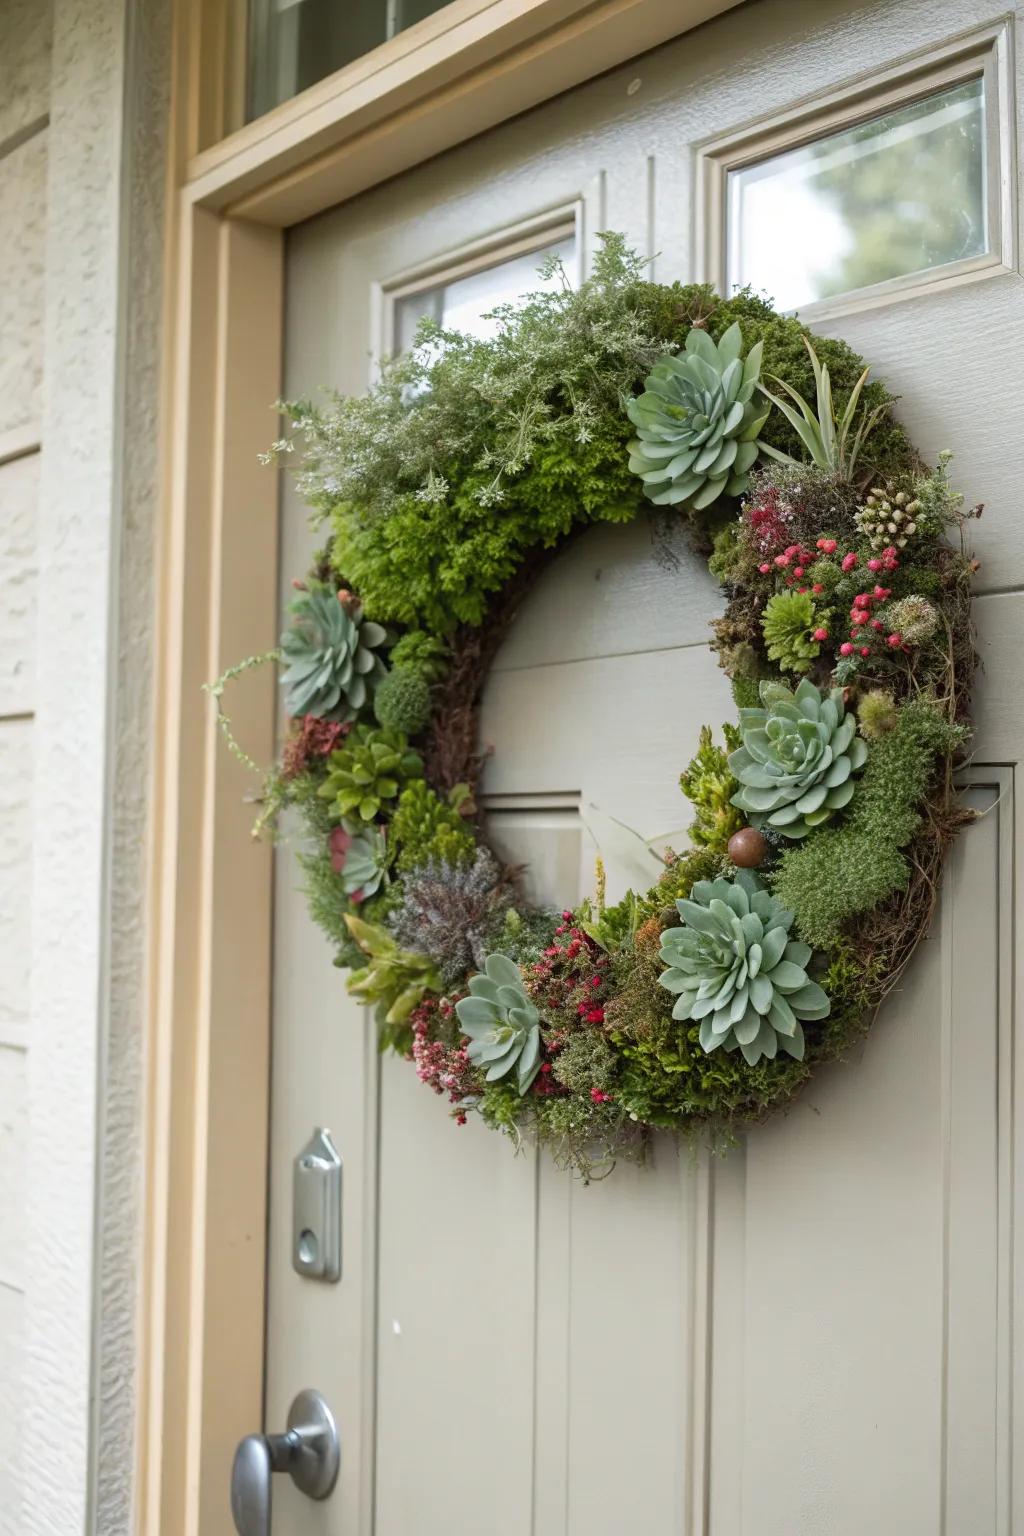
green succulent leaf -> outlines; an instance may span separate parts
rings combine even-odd
[[[829,1000],[823,989],[807,977],[806,966],[812,954],[808,946],[788,940],[793,916],[777,902],[750,871],[740,871],[733,880],[723,878],[695,883],[690,898],[675,902],[684,926],[672,926],[662,933],[660,956],[667,968],[660,977],[661,986],[676,996],[671,1015],[678,1020],[699,1022],[700,1047],[709,1053],[723,1046],[728,1051],[739,1049],[748,1064],[775,1057],[779,1049],[802,1060],[805,1044],[801,1020],[819,1020],[829,1013]]]
[[[355,814],[365,823],[373,822],[385,808],[389,808],[409,782],[423,778],[423,762],[417,754],[409,750],[405,735],[396,731],[375,729],[367,725],[359,725],[354,728],[341,747],[331,754],[327,775],[317,793],[330,802],[334,817],[340,821]]]
[[[360,607],[353,599],[343,603],[337,593],[324,587],[314,587],[300,594],[290,606],[291,623],[282,636],[280,646],[284,665],[280,680],[285,692],[285,708],[292,717],[307,715],[340,722],[349,721],[363,708],[378,682],[386,676],[386,667],[375,651],[387,637],[382,625],[362,620]]]
[[[526,992],[519,967],[506,955],[495,953],[485,959],[484,972],[473,976],[469,981],[470,995],[456,1003],[455,1010],[462,1030],[468,1041],[466,1051],[474,1065],[487,1068],[485,1075],[488,1081],[496,1081],[514,1072],[519,1095],[526,1093],[540,1070],[540,1015]]]
[[[864,739],[854,735],[855,719],[845,713],[842,690],[835,689],[826,697],[805,677],[793,693],[783,683],[763,682],[760,691],[763,707],[740,710],[741,746],[729,756],[729,767],[741,786],[731,803],[746,813],[752,825],[774,827],[787,838],[800,839],[829,820],[849,803],[855,792],[854,776],[863,768],[869,751]]]
[[[771,409],[754,399],[760,373],[762,343],[758,342],[743,360],[740,326],[735,321],[716,344],[702,328],[690,328],[682,354],[660,358],[646,381],[643,394],[627,402],[626,411],[638,434],[629,445],[629,468],[643,480],[648,498],[656,505],[687,505],[697,511],[712,505],[721,494],[740,495],[747,487],[747,476],[761,448],[758,437]]]

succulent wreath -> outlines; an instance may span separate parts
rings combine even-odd
[[[330,939],[353,994],[376,1009],[382,1046],[404,1055],[462,1125],[472,1113],[520,1142],[533,1138],[584,1174],[643,1153],[654,1128],[723,1143],[790,1100],[819,1063],[842,1056],[871,1024],[930,923],[944,851],[969,814],[957,803],[952,774],[970,736],[969,693],[975,661],[965,524],[973,515],[948,480],[948,454],[926,467],[891,410],[895,400],[845,342],[820,338],[746,289],[723,299],[706,285],[653,284],[619,236],[605,235],[590,278],[575,289],[552,263],[543,290],[495,312],[496,334],[485,341],[423,324],[413,353],[392,360],[367,396],[282,406],[291,427],[266,458],[297,461],[298,483],[327,539],[295,595],[278,653],[288,727],[279,762],[266,777],[260,826],[296,825],[310,911]],[[589,525],[641,518],[687,523],[727,601],[711,640],[739,708],[720,745],[706,726],[679,783],[696,810],[687,848],[667,853],[655,884],[608,905],[599,863],[596,894],[569,912],[530,909],[514,871],[491,851],[474,795],[485,759],[477,738],[477,704],[489,665],[526,590],[569,538]],[[212,686],[219,708],[226,680],[262,658],[251,658]]]

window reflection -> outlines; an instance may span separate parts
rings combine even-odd
[[[980,77],[882,115],[824,139],[733,172],[728,175],[727,278],[729,289],[747,284],[770,295],[781,309],[791,309],[890,280],[985,254],[989,249],[986,218],[985,114],[983,81]]]
[[[447,0],[249,0],[249,82],[247,120],[252,120],[443,7]]]
[[[556,287],[564,280],[558,272],[543,278],[537,270],[547,257],[558,256],[570,282],[574,278],[577,255],[576,236],[571,234],[538,248],[449,282],[397,297],[394,308],[394,351],[406,351],[412,346],[420,320],[428,316],[443,328],[455,330],[483,339],[496,335],[497,322],[488,315],[497,306],[517,300],[527,293]]]

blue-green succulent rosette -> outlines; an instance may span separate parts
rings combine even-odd
[[[663,931],[660,958],[668,967],[660,977],[661,985],[676,996],[671,1016],[679,1021],[699,1021],[701,1048],[706,1052],[739,1049],[749,1065],[775,1057],[779,1049],[798,1060],[804,1058],[805,1044],[802,1022],[823,1020],[831,1009],[824,989],[807,976],[812,948],[789,937],[795,916],[775,900],[753,873],[741,869],[734,878],[695,882],[690,897],[674,904],[684,924]]]

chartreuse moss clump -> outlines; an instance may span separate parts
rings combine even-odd
[[[397,871],[404,874],[433,860],[455,865],[472,863],[476,851],[476,840],[472,829],[459,813],[458,806],[462,796],[457,789],[445,801],[421,779],[415,779],[400,794],[390,825],[391,841],[397,853]]]
[[[921,807],[942,759],[948,758],[964,742],[964,728],[950,724],[945,715],[924,697],[907,704],[898,714],[894,728],[874,742],[856,796],[844,823],[819,833],[803,847],[786,851],[771,879],[776,896],[795,913],[797,931],[808,943],[826,950],[841,941],[846,925],[854,918],[877,907],[896,892],[907,888],[911,869],[904,851],[921,825]]]

